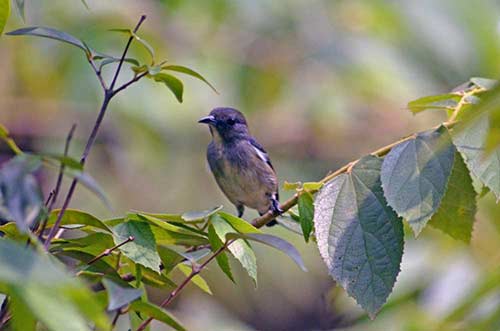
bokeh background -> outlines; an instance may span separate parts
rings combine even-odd
[[[248,118],[252,132],[270,153],[281,181],[315,181],[344,164],[408,134],[443,122],[443,114],[430,112],[412,116],[405,103],[420,96],[443,93],[475,76],[497,78],[500,72],[500,4],[493,0],[346,0],[342,1],[300,0],[162,0],[87,0],[90,11],[78,0],[26,1],[26,24],[13,14],[6,30],[29,25],[49,26],[70,32],[100,51],[118,54],[123,47],[125,38],[107,29],[133,27],[142,13],[149,16],[139,33],[155,47],[158,57],[196,69],[218,88],[218,95],[202,83],[185,77],[185,101],[179,105],[166,87],[144,80],[114,99],[88,163],[88,171],[99,181],[112,202],[113,210],[108,210],[90,193],[80,186],[71,207],[89,210],[102,217],[120,216],[131,209],[173,213],[205,209],[222,204],[232,213],[234,209],[217,188],[205,164],[205,150],[210,138],[207,128],[195,123],[215,106],[231,106],[242,110]],[[303,273],[281,253],[256,245],[260,281],[257,289],[238,264],[233,264],[238,285],[231,284],[214,265],[204,274],[215,294],[211,297],[192,287],[180,296],[171,309],[192,330],[463,330],[500,330],[500,212],[491,195],[482,198],[470,246],[454,240],[428,227],[417,240],[407,234],[401,274],[387,305],[372,322],[329,276],[313,243],[306,245],[301,237],[278,227],[265,230],[296,243],[310,272]],[[80,50],[45,39],[1,36],[0,45],[0,120],[25,150],[60,152],[71,123],[79,123],[71,154],[78,157],[94,120],[102,97],[99,85]],[[39,173],[47,193],[53,185],[55,173]],[[147,53],[137,45],[131,50],[138,58],[147,59]],[[10,156],[6,146],[0,145],[0,161]],[[160,300],[167,294],[151,290],[150,297]],[[127,331],[127,320],[119,321],[120,328]],[[161,324],[153,324],[153,330],[166,330]],[[248,220],[256,214],[247,211]],[[130,72],[120,77],[125,81]]]

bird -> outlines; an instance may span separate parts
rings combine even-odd
[[[271,210],[274,215],[279,215],[283,212],[280,208],[279,201],[278,179],[268,154],[265,150],[250,133],[245,117],[241,112],[233,108],[225,107],[220,107],[212,109],[208,116],[201,118],[197,123],[208,124],[212,139],[207,148],[207,160],[211,171],[218,185],[225,195],[236,208],[238,213],[238,217],[242,217],[246,207],[257,210],[260,216]],[[277,224],[275,219],[266,224],[272,226]]]

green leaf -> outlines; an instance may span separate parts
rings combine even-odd
[[[303,261],[299,253],[293,245],[282,239],[273,235],[265,234],[252,233],[248,234],[239,234],[231,233],[226,235],[226,239],[236,239],[241,238],[259,242],[279,250],[288,255],[303,271],[307,271]]]
[[[409,102],[407,106],[410,111],[415,114],[423,111],[431,109],[440,110],[453,110],[457,105],[461,98],[460,94],[452,93],[447,94],[437,95],[423,97],[413,101]]]
[[[178,102],[182,103],[183,101],[183,83],[177,78],[171,75],[163,73],[159,73],[159,74],[152,76],[151,77],[157,82],[164,83],[172,92],[175,96],[178,101]]]
[[[283,189],[286,191],[294,191],[300,188],[302,184],[301,182],[291,182],[285,181],[283,184]]]
[[[163,246],[158,246],[158,251],[165,271],[168,273],[175,268],[178,264],[184,260],[184,257],[177,252],[167,247]]]
[[[15,142],[10,136],[9,132],[6,127],[1,124],[0,125],[0,139],[4,141],[12,151],[16,154],[22,154],[22,152]]]
[[[134,240],[120,247],[121,252],[135,263],[140,264],[157,272],[160,273],[160,266],[161,262],[160,257],[156,249],[156,241],[149,225],[144,222],[132,221],[128,221],[118,225],[113,228],[115,244],[119,244],[127,240],[130,236],[134,237]]]
[[[112,281],[108,279],[103,279],[102,282],[108,294],[108,305],[107,310],[110,311],[120,308],[141,297],[143,290],[130,287],[126,288],[118,285]]]
[[[44,159],[54,160],[67,167],[77,170],[83,170],[83,165],[77,160],[71,157],[65,155],[53,154],[40,154],[40,156]]]
[[[262,233],[262,231],[258,229],[251,224],[246,221],[245,220],[230,214],[221,211],[217,214],[220,216],[230,224],[237,232],[244,233]]]
[[[233,255],[241,264],[253,280],[256,285],[257,283],[257,271],[256,258],[254,253],[250,245],[244,240],[238,240],[231,244],[228,249]],[[226,235],[230,233],[236,233],[236,230],[224,219],[220,215],[216,214],[211,217],[211,223],[216,233],[222,242],[226,242]]]
[[[127,35],[131,36],[143,46],[143,47],[147,50],[153,61],[155,57],[155,53],[153,48],[150,44],[140,37],[130,29],[111,29],[108,31],[123,33]]]
[[[186,331],[186,329],[173,317],[163,309],[148,302],[140,301],[136,301],[131,304],[130,309],[141,314],[151,317],[158,321],[162,322],[179,331]]]
[[[205,280],[198,274],[199,275],[194,276],[191,280],[195,285],[205,292],[210,295],[214,295],[213,294],[209,286]],[[177,265],[177,267],[184,275],[188,276],[191,272],[191,267],[185,264],[182,263]]]
[[[74,209],[67,209],[64,214],[61,220],[61,225],[77,224],[81,224],[104,230],[109,233],[113,232],[105,223],[105,222],[86,212]],[[50,213],[47,223],[47,226],[50,227],[54,224],[60,212],[60,209],[56,209]]]
[[[200,237],[205,233],[196,229],[187,228],[174,225],[162,220],[146,214],[133,214],[138,216],[139,218],[168,231],[186,235],[188,236],[192,236],[201,240],[203,240],[203,237]]]
[[[303,185],[303,189],[306,191],[311,192],[319,190],[324,184],[321,182],[305,182]]]
[[[416,236],[420,233],[428,221],[437,210],[446,191],[446,187],[450,176],[453,164],[455,149],[446,128],[441,127],[433,131],[427,131],[419,134],[413,139],[404,142],[394,147],[384,159],[381,174],[381,180],[385,196],[389,205],[410,224]]]
[[[56,40],[70,44],[79,48],[83,50],[87,53],[87,49],[82,41],[75,37],[65,32],[60,31],[52,28],[44,27],[38,27],[28,27],[19,29],[6,33],[7,35],[18,36],[34,36],[43,37]]]
[[[46,255],[39,254],[22,244],[18,244],[6,239],[0,239],[0,284],[3,289],[7,288],[7,294],[13,294],[20,304],[25,305],[34,316],[51,330],[56,331],[71,330],[80,331],[91,331],[86,319],[93,321],[98,329],[105,329],[109,326],[109,322],[103,312],[99,304],[96,304],[93,294],[87,289],[85,285],[61,268],[60,264],[56,264]]]
[[[468,168],[474,176],[478,178],[481,182],[493,192],[498,200],[500,199],[500,148],[496,148],[491,154],[487,155],[485,151],[485,146],[486,136],[488,132],[489,124],[488,114],[484,114],[470,123],[466,123],[463,127],[459,127],[453,131],[453,141],[457,149],[461,153]]]
[[[311,233],[313,229],[314,208],[312,195],[306,191],[300,194],[298,200],[298,205],[300,220],[301,227],[304,238],[307,243]]]
[[[225,252],[223,252],[216,256],[216,260],[218,264],[221,269],[227,276],[231,281],[235,282],[234,278],[232,274],[230,265],[228,257]],[[208,236],[210,245],[213,252],[215,252],[220,249],[223,245],[223,243],[215,231],[214,227],[210,224],[208,228]]]
[[[218,206],[211,209],[206,210],[202,211],[192,211],[184,213],[181,217],[183,221],[190,222],[200,220],[205,220],[212,215],[223,208],[223,206]]]
[[[200,236],[188,235],[170,231],[164,229],[156,226],[152,226],[151,229],[158,244],[167,245],[175,245],[194,246],[203,245],[208,243],[208,239]]]
[[[399,272],[403,249],[403,224],[394,211],[387,205],[381,187],[380,174],[382,160],[374,156],[366,156],[359,160],[349,173],[339,175],[323,186],[316,197],[315,206],[315,217],[314,221],[318,246],[321,255],[332,277],[367,311],[371,318],[379,311],[391,292]]]
[[[139,210],[138,214],[146,215],[169,222],[173,222],[180,223],[184,222],[184,220],[180,214],[175,214],[155,213],[151,213],[140,211]]]
[[[195,71],[187,67],[179,65],[165,65],[160,68],[163,70],[167,70],[171,71],[180,72],[189,75],[198,79],[202,81],[208,85],[214,92],[218,93],[214,86],[205,79],[202,75]]]
[[[10,15],[10,0],[0,0],[0,35],[2,34],[8,19]]]
[[[432,226],[441,230],[456,239],[469,243],[470,242],[476,210],[476,195],[472,183],[472,179],[460,153],[456,152],[454,164],[445,195],[437,212],[431,219],[429,223]]]
[[[41,188],[32,173],[40,167],[41,163],[39,158],[29,156],[29,155],[22,154],[15,157],[2,165],[0,169],[0,219],[8,221],[14,221],[21,232],[27,233],[31,227],[35,224],[44,209],[44,203]]]
[[[36,331],[36,321],[35,317],[32,313],[27,305],[25,305],[21,297],[17,295],[16,291],[11,292],[11,299],[12,323],[12,329],[15,331]]]

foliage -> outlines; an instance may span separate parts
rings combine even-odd
[[[0,313],[2,326],[9,322],[14,330],[36,330],[38,322],[50,330],[92,330],[91,322],[99,331],[112,329],[120,315],[128,314],[136,331],[145,330],[153,318],[177,330],[186,329],[165,309],[190,282],[211,295],[211,288],[199,273],[214,259],[230,281],[236,282],[229,260],[229,253],[237,260],[257,286],[257,257],[251,244],[258,242],[282,251],[304,271],[306,267],[295,247],[278,237],[263,233],[259,228],[276,217],[270,212],[250,222],[222,211],[220,207],[181,214],[134,212],[112,219],[100,219],[82,210],[68,208],[76,185],[80,182],[106,202],[104,192],[85,170],[85,163],[108,105],[113,97],[144,77],[165,85],[179,102],[183,102],[184,84],[173,73],[181,73],[196,78],[216,90],[201,74],[187,67],[155,59],[156,53],[152,46],[137,33],[144,16],[134,29],[111,29],[128,37],[124,52],[118,57],[98,52],[81,40],[65,32],[46,27],[27,27],[6,33],[13,36],[33,36],[53,39],[74,46],[83,52],[103,88],[104,98],[95,126],[79,162],[67,155],[31,154],[21,151],[4,127],[0,125],[0,137],[17,155],[0,167],[0,212],[2,237],[0,241],[0,291],[7,295]],[[477,200],[483,192],[474,191],[473,181],[500,198],[500,150],[494,129],[499,127],[499,89],[494,81],[481,78],[473,78],[450,93],[425,97],[409,103],[408,107],[414,114],[431,109],[445,111],[449,117],[447,122],[429,130],[411,135],[348,164],[318,182],[287,183],[285,188],[296,194],[281,206],[306,241],[316,243],[330,274],[359,304],[371,318],[375,317],[390,295],[399,273],[404,247],[404,222],[408,223],[416,237],[429,224],[454,238],[468,242],[472,233]],[[52,210],[53,195],[44,200],[35,175],[42,168],[56,169],[73,180],[61,209]],[[171,290],[169,295],[159,306],[149,302],[144,286],[156,287]],[[126,56],[131,42],[138,42],[149,53],[146,61]],[[134,78],[122,85],[115,86],[123,64],[129,64]],[[113,79],[107,83],[101,75],[103,67],[115,64]],[[0,5],[0,24],[4,24],[10,10],[8,2]],[[176,269],[186,276],[180,284],[174,283],[173,274]],[[67,239],[56,236],[61,228],[74,234]],[[16,1],[18,11],[23,15],[25,1]],[[111,321],[106,312],[115,317]]]

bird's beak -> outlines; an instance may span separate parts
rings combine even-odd
[[[210,125],[214,125],[216,124],[216,120],[214,116],[210,115],[205,117],[204,117],[199,120],[198,123],[208,124]]]

